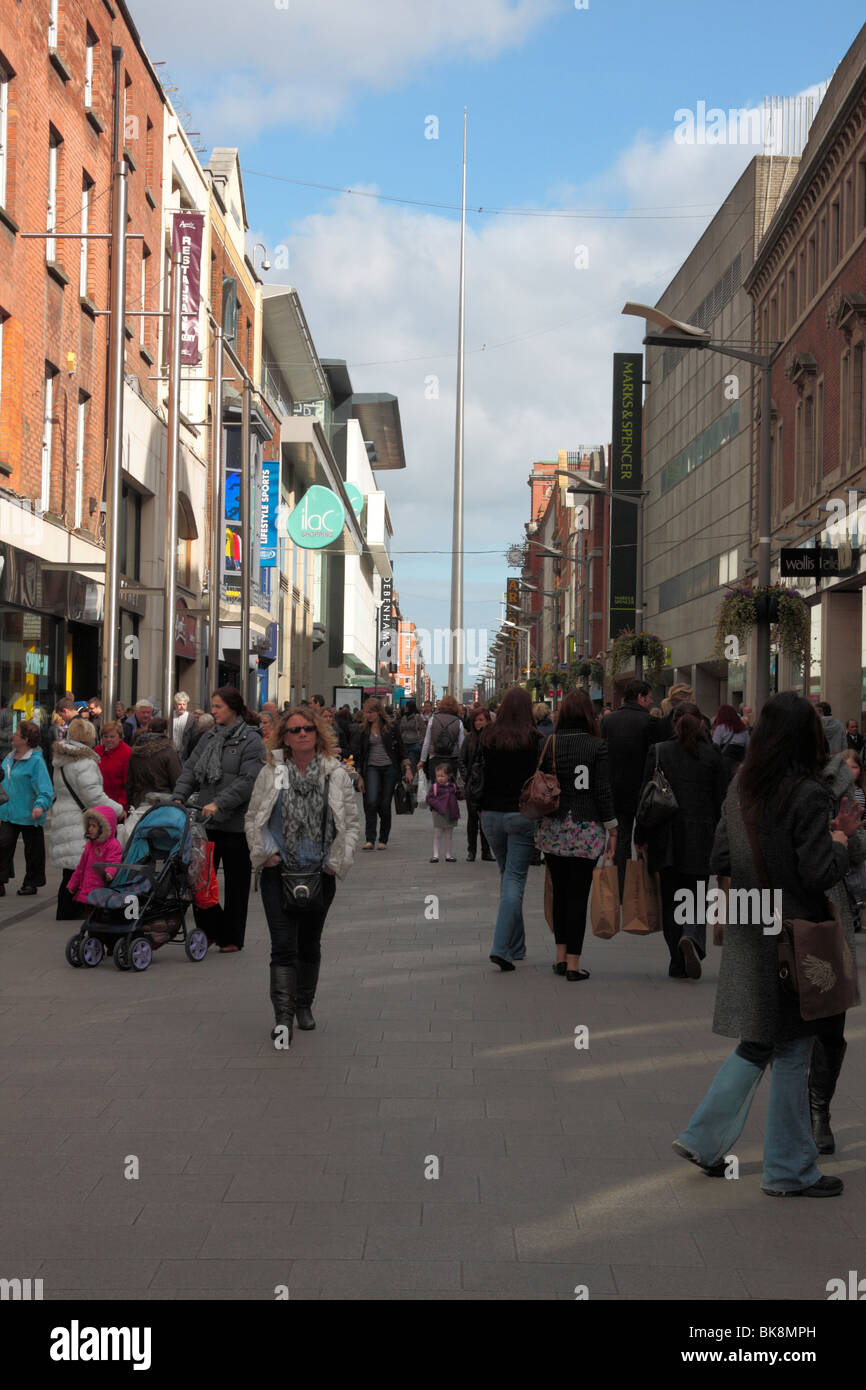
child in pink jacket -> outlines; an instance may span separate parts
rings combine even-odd
[[[94,864],[106,861],[121,863],[123,855],[122,848],[116,836],[116,815],[110,806],[96,805],[83,813],[85,840],[85,848],[68,884],[68,890],[77,902],[86,908],[89,893],[95,888],[104,888],[113,876],[115,871],[97,869]]]
[[[444,852],[445,862],[457,862],[451,853],[453,828],[459,819],[459,810],[458,801],[464,799],[464,791],[457,786],[447,763],[440,763],[436,768],[434,781],[427,794],[427,803],[433,814],[434,832],[433,854],[430,863],[439,863],[440,847]]]

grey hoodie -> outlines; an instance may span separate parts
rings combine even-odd
[[[847,743],[845,726],[834,716],[822,716],[822,721],[831,754],[836,754],[845,751]]]

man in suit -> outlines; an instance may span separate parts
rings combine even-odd
[[[658,738],[658,729],[664,722],[652,718],[649,712],[653,702],[650,684],[642,680],[633,679],[626,684],[623,705],[605,716],[602,726],[602,735],[608,745],[611,789],[619,828],[615,857],[619,878],[620,897],[623,892],[626,863],[631,856],[631,836],[642,783],[647,750]]]

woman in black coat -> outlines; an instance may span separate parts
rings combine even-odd
[[[386,711],[381,699],[370,697],[363,705],[361,730],[357,742],[356,767],[358,774],[358,788],[364,799],[366,840],[363,846],[364,851],[372,851],[376,840],[377,818],[379,825],[378,850],[385,851],[388,842],[392,818],[391,804],[395,786],[402,772],[405,779],[411,783],[412,773],[399,731]]]
[[[481,740],[484,729],[493,721],[488,708],[481,706],[472,712],[469,732],[460,749],[460,759],[467,788],[472,769],[477,760],[482,757]],[[493,856],[481,823],[479,804],[470,801],[467,793],[467,862],[474,862],[476,858],[478,838],[480,832],[482,853],[481,857],[483,861],[493,861]]]
[[[814,1033],[825,1029],[831,1020],[803,1021],[796,996],[786,993],[780,980],[773,916],[768,930],[746,913],[748,921],[727,921],[712,1031],[740,1039],[673,1149],[714,1177],[726,1172],[726,1158],[741,1133],[765,1068],[773,1063],[765,1134],[762,1190],[769,1196],[835,1196],[843,1190],[842,1180],[821,1175],[816,1163],[818,1151],[811,1132],[807,1082]],[[826,894],[848,869],[848,841],[860,826],[863,813],[846,808],[832,819],[831,794],[821,778],[828,751],[820,719],[810,701],[790,691],[770,698],[762,710],[744,762],[729,789],[715,839],[710,868],[734,890],[760,890],[767,884],[781,896],[780,919],[827,920]],[[756,844],[765,867],[757,865],[752,841]]]
[[[664,935],[670,954],[669,975],[673,978],[701,978],[701,963],[706,953],[706,924],[704,914],[696,909],[705,898],[714,838],[729,780],[724,760],[710,740],[696,705],[687,702],[679,704],[673,712],[673,738],[656,744],[647,755],[644,771],[644,786],[651,779],[657,760],[675,795],[678,809],[673,818],[651,832],[635,825],[635,842],[642,856],[648,858],[649,871],[660,875]]]

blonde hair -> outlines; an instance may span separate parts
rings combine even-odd
[[[273,717],[274,733],[263,741],[269,750],[269,761],[272,761],[272,753],[281,748],[286,756],[285,739],[288,721],[295,716],[299,716],[316,727],[316,752],[327,757],[336,757],[339,746],[338,739],[331,725],[327,723],[319,712],[307,705],[297,705],[284,712],[279,718]]]
[[[548,717],[549,711],[546,703],[540,702],[533,705],[533,715],[536,721],[540,721]]]
[[[91,722],[80,717],[76,717],[70,721],[67,730],[67,740],[79,742],[92,749],[95,742],[95,729]]]

